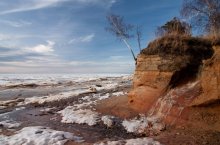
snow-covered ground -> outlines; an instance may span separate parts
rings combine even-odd
[[[118,74],[116,75],[103,74],[99,75],[53,75],[49,74],[45,75],[24,75],[0,75],[0,111],[8,108],[13,109],[13,111],[0,114],[0,133],[6,130],[10,130],[15,129],[13,135],[10,136],[0,135],[0,144],[5,145],[22,144],[26,145],[31,144],[37,145],[44,144],[53,144],[61,145],[70,140],[77,142],[82,142],[83,138],[77,136],[69,132],[58,131],[44,126],[26,126],[21,122],[11,119],[9,114],[16,114],[16,111],[21,111],[31,104],[41,104],[48,103],[52,104],[55,102],[73,98],[77,98],[73,102],[69,102],[69,104],[62,104],[61,109],[51,106],[53,107],[44,106],[44,108],[39,109],[39,112],[54,112],[56,119],[49,118],[50,121],[58,121],[61,125],[72,124],[84,124],[93,127],[98,124],[106,125],[106,129],[113,128],[116,122],[129,133],[140,134],[144,133],[148,129],[154,129],[161,130],[164,126],[157,122],[157,119],[151,118],[141,115],[139,117],[127,120],[118,121],[116,116],[103,115],[97,112],[94,107],[98,101],[110,98],[111,96],[119,97],[128,93],[118,88],[131,84],[131,75]],[[116,144],[139,145],[145,144],[160,145],[159,143],[150,138],[141,138],[135,139],[103,142],[98,144],[102,145],[103,144],[112,145]],[[9,95],[13,96],[17,93],[22,93],[13,99],[5,100],[1,100],[1,97],[4,96],[5,92]],[[30,95],[31,91],[35,91],[34,95]],[[10,91],[15,92],[10,94]],[[36,92],[37,89],[40,92]],[[56,118],[62,118],[60,120]]]
[[[91,126],[96,124],[99,119],[98,113],[90,110],[89,109],[81,110],[83,109],[75,110],[74,110],[73,106],[69,106],[64,109],[64,110],[58,112],[61,113],[63,117],[62,116],[62,121],[60,122],[67,123],[73,123],[84,124],[84,123],[89,125]]]
[[[128,132],[139,134],[147,133],[147,132],[151,131],[155,133],[157,133],[163,130],[164,128],[165,130],[165,125],[162,123],[161,123],[159,118],[154,117],[150,117],[140,114],[139,117],[136,117],[132,119],[128,120],[124,120],[122,123],[122,124],[125,128],[127,131]]]
[[[0,86],[9,86],[30,84],[43,85],[47,84],[51,85],[54,84],[63,83],[71,81],[76,82],[80,82],[91,81],[100,79],[104,79],[112,77],[123,77],[121,78],[125,80],[129,78],[130,78],[131,75],[127,74],[0,74]]]
[[[10,115],[17,112],[18,111],[25,109],[25,107],[19,107],[21,108],[17,108],[12,111],[4,113],[1,113],[0,116],[0,128],[8,130],[12,130],[17,128],[20,127],[22,123],[20,122],[14,121],[11,117],[10,119]],[[0,133],[2,133],[2,130],[0,130]]]
[[[109,93],[105,94],[102,95],[98,93],[99,94],[94,94],[90,96],[86,96],[80,99],[78,104],[76,103],[72,106],[68,106],[62,110],[57,113],[60,113],[62,117],[62,121],[60,122],[67,123],[74,123],[83,124],[87,124],[91,126],[96,125],[98,122],[103,121],[103,123],[109,127],[110,127],[112,123],[110,123],[111,121],[110,117],[105,117],[101,116],[98,112],[97,113],[93,107],[97,102],[97,101],[109,98],[111,96]]]
[[[99,92],[114,89],[122,85],[130,83],[131,75],[119,75],[121,74],[113,75],[108,74],[106,75],[101,74],[99,75],[51,75],[0,75],[0,109],[5,109],[8,104],[26,105],[28,104],[35,103],[42,104],[48,102],[52,102],[70,98],[77,96],[81,94],[93,92]],[[114,95],[118,96],[124,92],[119,92]],[[108,96],[102,96],[100,99],[108,98]],[[31,92],[34,92],[32,97]],[[5,98],[2,101],[1,98]],[[25,100],[21,100],[21,98]]]
[[[21,123],[16,122],[12,120],[3,120],[5,121],[0,121],[0,125],[5,128],[11,129],[19,127],[21,124]]]
[[[163,145],[161,144],[157,141],[155,141],[151,138],[138,138],[136,139],[121,140],[117,141],[110,141],[93,144],[96,145]]]
[[[57,101],[64,99],[66,99],[77,96],[78,95],[85,93],[87,93],[91,92],[90,90],[86,89],[82,89],[80,91],[80,89],[78,90],[66,92],[63,92],[55,95],[51,95],[38,97],[34,96],[35,97],[25,98],[24,101],[19,103],[18,105],[25,105],[33,103],[44,104],[42,103]]]
[[[0,144],[3,145],[44,145],[64,145],[68,140],[72,140],[76,142],[81,142],[85,141],[81,138],[83,137],[74,136],[72,133],[66,132],[53,130],[49,128],[40,126],[32,126],[30,127],[26,127],[18,131],[13,135],[10,136],[0,135]]]

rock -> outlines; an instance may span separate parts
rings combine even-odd
[[[113,118],[115,117],[111,116],[107,116],[109,115],[105,116],[102,116],[101,121],[102,119],[103,124],[104,124],[109,128],[111,128],[114,122],[113,123]]]
[[[136,112],[158,117],[166,124],[163,125],[167,126],[182,125],[187,127],[187,123],[197,127],[198,126],[216,130],[220,130],[220,122],[217,121],[220,117],[218,113],[220,108],[219,101],[220,103],[220,46],[214,46],[210,48],[209,45],[205,49],[205,44],[201,43],[197,44],[201,50],[197,50],[194,52],[187,52],[183,55],[171,54],[162,55],[142,53],[138,55],[136,69],[133,78],[133,84],[132,88],[128,94],[128,105]],[[186,43],[188,50],[198,48],[191,44]],[[207,55],[203,52],[209,53]],[[200,121],[200,124],[196,123]],[[184,126],[183,130],[185,130]]]
[[[97,87],[102,87],[102,85],[96,84]]]
[[[164,93],[168,86],[174,73],[174,61],[171,57],[163,58],[158,55],[152,55],[148,56],[140,54],[137,59],[137,64],[133,80],[133,89],[128,93],[130,103],[132,108],[140,112],[145,112],[151,108],[152,104],[154,104],[157,99]]]
[[[93,87],[90,87],[89,89],[92,93],[96,93],[97,91],[97,89]]]

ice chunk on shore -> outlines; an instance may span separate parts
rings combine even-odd
[[[121,96],[127,94],[125,93],[121,91],[122,92],[115,92],[111,94],[114,96]]]
[[[109,90],[117,88],[119,86],[118,83],[114,83],[112,82],[110,83],[101,85],[103,86],[101,87],[96,87],[97,92],[98,91]]]
[[[18,111],[23,110],[26,108],[24,107],[19,107],[14,109],[16,110],[14,111]]]
[[[34,126],[36,127],[26,127],[16,132],[16,134],[9,136],[0,135],[0,144],[3,145],[16,145],[14,144],[23,145],[31,145],[29,144],[38,145],[64,145],[68,140],[72,140],[76,142],[83,142],[82,138],[77,136],[74,136],[73,134],[66,132],[53,130],[49,128],[38,126]]]
[[[82,89],[78,90],[66,92],[63,92],[55,95],[51,95],[47,96],[37,97],[25,98],[24,102],[19,103],[19,105],[25,105],[23,104],[27,105],[25,104],[37,103],[42,104],[48,102],[58,101],[63,99],[67,99],[81,94],[90,92],[89,90],[85,89]]]
[[[111,141],[99,143],[93,144],[96,145],[163,145],[161,144],[157,141],[155,141],[151,138],[147,138],[147,137],[145,138],[130,139],[126,140],[112,141]]]
[[[5,121],[0,121],[0,125],[1,125],[6,128],[10,129],[19,127],[21,124],[21,123],[16,122],[12,120],[3,120]]]
[[[122,123],[122,124],[127,131],[128,132],[139,134],[146,133],[147,131],[151,131],[153,133],[157,133],[165,129],[165,124],[161,122],[160,118],[159,118],[155,116],[147,117],[144,115],[140,114],[140,116],[138,117],[136,117],[130,120],[124,120]]]
[[[88,109],[82,110],[84,109],[74,110],[76,108],[73,106],[69,106],[64,109],[58,112],[59,113],[62,115],[62,121],[60,122],[67,123],[72,123],[85,124],[83,123],[90,125],[88,126],[92,126],[96,124],[99,120],[99,114],[96,112],[92,111]]]
[[[102,94],[94,94],[93,97],[94,98],[97,100],[102,100],[106,99],[110,97],[110,94],[108,93],[104,94],[100,95]]]
[[[148,127],[148,122],[147,118],[143,115],[141,115],[139,119],[137,118],[136,118],[129,120],[124,120],[122,123],[122,124],[128,132],[138,133],[137,134],[143,133],[145,132],[147,127]]]
[[[104,124],[108,127],[112,127],[113,123],[113,120],[111,120],[115,117],[107,115],[106,116],[102,116],[101,119],[103,121],[103,125]]]

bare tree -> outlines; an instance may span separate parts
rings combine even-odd
[[[129,43],[128,44],[128,39],[129,39],[134,36],[129,34],[130,30],[131,32],[133,28],[133,26],[129,24],[125,24],[123,19],[124,18],[118,15],[110,14],[107,17],[107,19],[109,23],[109,27],[106,28],[106,30],[110,32],[122,41],[124,42],[127,47],[131,52],[134,60],[136,63],[136,58],[134,53]]]
[[[175,17],[173,19],[165,23],[164,25],[157,28],[156,33],[157,36],[174,35],[191,35],[191,27],[188,23],[184,22],[179,19]]]
[[[142,34],[142,30],[141,32],[142,27],[141,26],[137,26],[136,28],[136,32],[138,45],[140,51],[141,53],[141,46]]]
[[[202,30],[204,32],[211,34],[215,36],[219,35],[220,31],[220,0],[184,0],[183,5],[181,11],[181,15],[186,18],[189,18],[191,21],[192,25],[198,29]]]

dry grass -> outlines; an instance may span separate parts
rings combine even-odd
[[[211,34],[203,36],[204,39],[207,39],[211,41],[212,43],[212,45],[220,45],[220,35],[217,36]]]
[[[161,56],[172,55],[179,56],[177,55],[184,56],[190,56],[197,57],[197,59],[205,59],[210,58],[213,54],[214,51],[212,47],[213,43],[210,39],[203,38],[197,37],[184,36],[172,35],[167,35],[169,36],[162,37],[155,40],[149,43],[148,47],[142,50],[141,53],[142,54],[149,55],[153,55],[157,54]]]

